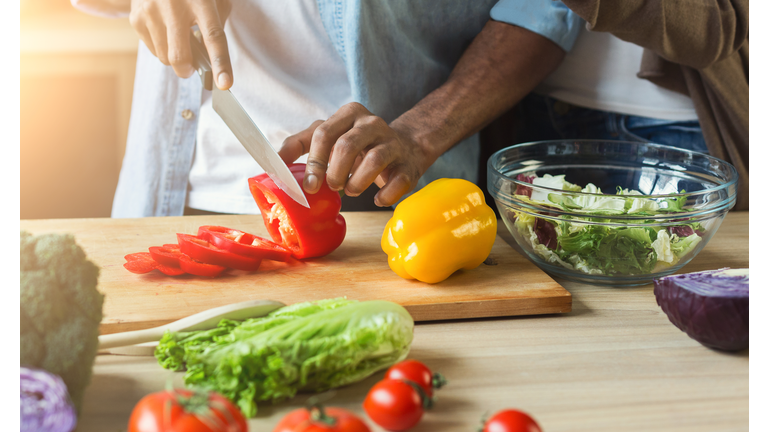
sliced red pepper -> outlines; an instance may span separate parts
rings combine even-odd
[[[161,272],[169,276],[177,276],[182,275],[187,273],[182,269],[178,267],[165,266],[165,265],[160,264],[156,269]]]
[[[309,210],[296,202],[280,189],[266,173],[249,179],[248,178],[250,191],[260,209],[266,227],[273,241],[291,250],[294,257],[299,259],[325,256],[335,250],[342,242],[346,233],[346,224],[343,216],[339,214],[341,207],[341,199],[338,193],[332,191],[324,180],[318,192],[314,194],[305,194],[310,206]],[[292,164],[289,168],[301,186],[303,182],[306,164]]]
[[[124,265],[125,268],[133,273],[142,274],[148,273],[156,269],[167,275],[174,276],[180,275],[186,273],[181,268],[167,266],[162,264],[153,259],[151,253],[145,252],[140,252],[127,255],[124,257],[128,261]]]
[[[237,254],[260,259],[266,259],[284,262],[290,258],[291,254],[290,250],[269,240],[239,230],[218,226],[201,226],[198,230],[198,237],[208,241],[217,247]]]
[[[207,241],[192,235],[177,233],[177,237],[181,253],[188,256],[193,259],[202,263],[209,264],[247,271],[256,271],[260,265],[261,260],[236,254],[219,248]],[[182,263],[180,258],[180,264]]]
[[[154,260],[162,265],[170,267],[179,267],[179,259],[182,254],[181,253],[178,245],[173,245],[177,247],[174,249],[164,247],[166,246],[160,247],[155,246],[149,248],[149,252],[151,256]]]
[[[193,259],[186,255],[182,255],[179,260],[181,270],[194,275],[206,277],[216,277],[226,269],[225,267],[221,266],[203,263]]]
[[[151,256],[149,252],[140,252],[126,255],[125,258],[127,262],[123,264],[126,269],[132,273],[141,274],[149,273],[160,265]]]

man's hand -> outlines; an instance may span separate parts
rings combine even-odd
[[[306,192],[312,194],[319,190],[321,182],[326,178],[330,188],[334,190],[344,189],[345,195],[358,196],[374,182],[382,188],[374,198],[375,204],[382,207],[394,205],[403,195],[413,189],[424,172],[437,158],[426,146],[415,141],[411,135],[412,131],[399,127],[394,123],[390,125],[366,109],[363,105],[354,102],[343,106],[326,121],[317,120],[307,129],[286,139],[278,154],[289,164],[304,154],[309,153],[303,187]]]
[[[190,43],[190,29],[195,23],[199,26],[203,41],[209,54],[215,80],[218,87],[223,90],[230,88],[233,82],[232,69],[223,25],[231,10],[231,0],[131,0],[130,22],[150,51],[163,63],[172,66],[178,77],[187,78],[194,73]]]
[[[325,121],[318,120],[307,129],[286,139],[279,153],[288,164],[309,152],[304,187],[306,193],[316,193],[325,175],[331,189],[344,189],[347,195],[358,196],[374,181],[381,189],[374,198],[377,206],[390,206],[415,187],[418,180],[437,158],[463,139],[470,136],[516,104],[560,64],[565,52],[552,41],[523,28],[490,20],[462,56],[446,82],[388,125],[358,103],[347,104]]]

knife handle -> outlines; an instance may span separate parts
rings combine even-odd
[[[193,60],[193,64],[199,75],[204,88],[210,91],[212,90],[213,82],[212,70],[211,65],[207,51],[204,46],[197,37],[198,32],[193,31],[190,37],[190,41]]]

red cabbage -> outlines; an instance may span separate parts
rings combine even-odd
[[[654,280],[654,293],[658,304],[667,315],[671,322],[695,340],[708,347],[728,351],[737,351],[747,348],[749,344],[749,269],[741,269],[733,270],[726,268],[716,270],[669,276]]]
[[[515,195],[524,195],[530,198],[532,195],[532,188],[520,185],[516,185]],[[532,183],[533,179],[536,178],[535,172],[533,175],[518,174],[516,177],[516,180],[528,183]]]
[[[672,226],[668,227],[669,234],[675,234],[681,237],[687,237],[694,234],[694,230],[690,226],[684,225],[678,225],[676,226]]]
[[[558,249],[557,234],[554,223],[541,218],[535,218],[533,229],[539,242],[548,248],[553,249]]]
[[[66,386],[60,377],[43,370],[20,367],[21,432],[71,432],[75,427],[77,418],[74,407],[70,399]]]

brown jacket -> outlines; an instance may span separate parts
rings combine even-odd
[[[748,28],[749,21],[748,0],[561,0],[564,4],[586,21],[588,30],[608,32],[623,40],[634,43],[646,49],[638,76],[665,88],[689,95],[694,104],[708,149],[712,155],[732,163],[739,173],[737,209],[749,209],[749,178],[748,174],[749,148],[749,86],[748,81],[749,59]]]

